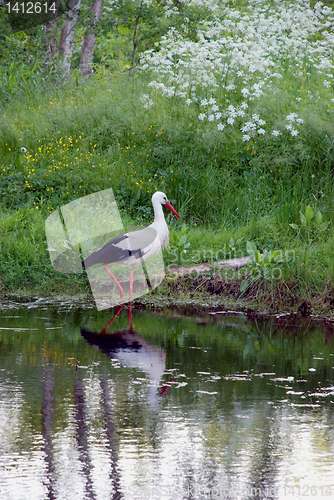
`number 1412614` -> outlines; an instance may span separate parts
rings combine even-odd
[[[8,1],[7,6],[6,5],[8,13],[25,14],[37,14],[44,13],[48,14],[51,13],[55,14],[57,11],[56,7],[56,3],[54,2],[50,4],[46,2],[43,3],[39,2],[34,3],[32,2],[17,2],[14,4]]]
[[[308,485],[290,485],[286,484],[284,490],[285,488],[285,496],[307,497],[326,496],[331,496],[334,492],[334,488],[330,485],[326,486]]]

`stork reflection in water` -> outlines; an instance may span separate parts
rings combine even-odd
[[[148,391],[147,395],[148,403],[152,406],[156,406],[160,401],[162,396],[167,392],[170,387],[172,380],[169,380],[164,386],[160,387],[161,380],[165,372],[166,362],[166,354],[164,349],[152,344],[131,329],[127,330],[121,330],[110,334],[106,334],[106,327],[99,333],[90,331],[86,329],[81,329],[81,335],[89,344],[99,349],[106,354],[112,359],[116,359],[121,362],[123,366],[125,366],[143,371],[148,377]]]

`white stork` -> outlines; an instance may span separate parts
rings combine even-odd
[[[87,269],[96,264],[102,263],[104,267],[119,288],[121,299],[124,295],[123,289],[108,267],[109,264],[114,263],[132,267],[129,280],[130,286],[130,300],[132,299],[133,277],[134,269],[136,265],[140,264],[160,249],[168,245],[169,239],[169,231],[164,216],[162,205],[164,205],[175,215],[181,219],[179,215],[168,200],[166,195],[162,192],[155,192],[152,197],[152,201],[154,212],[154,222],[149,226],[141,230],[127,233],[116,237],[101,248],[89,255],[82,263],[84,268]],[[121,311],[119,310],[115,317]]]

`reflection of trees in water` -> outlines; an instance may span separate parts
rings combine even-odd
[[[85,407],[85,398],[83,381],[80,376],[76,375],[74,382],[74,395],[76,411],[75,415],[76,421],[76,438],[78,446],[79,458],[82,465],[82,471],[85,478],[85,489],[87,497],[94,500],[96,497],[94,490],[91,472],[92,472],[92,463],[90,457],[88,441],[88,428],[86,420]]]
[[[103,408],[105,419],[106,431],[110,454],[111,462],[111,469],[109,477],[114,489],[113,500],[118,500],[122,498],[121,490],[120,485],[120,481],[119,470],[117,466],[118,456],[117,458],[116,439],[116,430],[114,422],[114,418],[111,401],[109,384],[107,376],[104,374],[100,381],[102,391],[102,395],[101,402]]]
[[[276,331],[271,324],[244,324],[240,329],[235,318],[226,325],[221,321],[199,327],[184,319],[170,320],[153,318],[152,326],[147,317],[143,331],[150,342],[129,329],[103,335],[86,331],[86,342],[76,340],[75,344],[60,331],[45,338],[37,331],[26,338],[26,331],[13,336],[11,343],[2,344],[0,387],[16,387],[18,396],[6,389],[7,406],[0,407],[21,423],[9,429],[11,451],[21,454],[36,447],[36,436],[44,436],[43,464],[39,474],[45,477],[45,499],[57,499],[58,488],[73,487],[66,483],[66,471],[58,458],[68,453],[66,439],[74,439],[75,457],[68,455],[75,480],[77,476],[87,498],[97,498],[100,486],[95,475],[101,462],[96,453],[101,445],[96,442],[96,436],[104,435],[102,447],[104,469],[100,470],[111,498],[120,499],[127,484],[144,484],[152,477],[156,479],[169,451],[176,450],[168,464],[166,476],[172,485],[178,484],[184,497],[196,499],[196,488],[200,485],[213,489],[219,485],[230,490],[232,499],[235,485],[247,492],[242,498],[257,500],[262,492],[273,499],[277,483],[282,485],[282,470],[296,458],[307,463],[315,456],[325,470],[332,470],[334,433],[334,406],[331,402],[332,396],[319,398],[313,394],[334,385],[332,371],[334,360],[333,337],[314,330],[305,335],[303,330],[293,330],[288,335]],[[160,373],[174,378],[174,367],[186,377],[177,378],[162,406],[158,387],[149,384],[153,377],[152,367],[144,369],[142,354],[151,350],[151,361],[156,356],[159,362],[155,377]],[[321,402],[318,408],[292,406],[292,404]],[[221,375],[219,380],[209,382],[210,375],[198,375],[201,371]],[[136,472],[132,479],[127,476],[127,458]],[[158,412],[148,403],[149,387],[152,391]],[[295,378],[292,382],[270,381],[277,376]],[[197,393],[198,388],[218,392],[213,396]],[[233,374],[244,374],[245,381],[233,381]],[[298,439],[310,454],[304,457]],[[303,390],[304,398],[288,392]],[[254,376],[272,370],[273,376]],[[315,372],[307,371],[310,365],[317,367]],[[153,331],[158,323],[160,337]],[[139,317],[136,321],[136,328],[142,326]],[[1,464],[7,459],[1,451]],[[75,360],[82,366],[75,371]],[[153,345],[156,337],[161,347]],[[178,387],[180,381],[189,385]],[[63,444],[62,435],[67,436]],[[74,435],[71,426],[74,421]]]
[[[251,463],[249,468],[247,490],[249,493],[248,499],[249,499],[276,498],[275,489],[280,463],[282,457],[278,452],[280,441],[279,426],[277,422],[273,417],[272,405],[267,405],[266,409],[259,416],[259,420],[257,424],[258,430],[258,436],[254,441],[251,454],[252,458]]]
[[[52,430],[55,411],[55,406],[54,389],[55,383],[54,368],[49,366],[43,367],[43,393],[42,416],[42,420],[44,444],[45,459],[47,466],[47,475],[48,479],[47,490],[47,496],[48,500],[53,500],[56,498],[55,489],[55,483],[56,479],[54,461],[54,452],[52,440]]]

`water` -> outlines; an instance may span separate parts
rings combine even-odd
[[[37,309],[23,311],[14,309],[1,312],[0,318],[0,500],[88,499],[171,500],[212,498],[243,499],[329,497],[334,495],[334,452],[333,395],[334,339],[331,326],[298,323],[284,330],[277,325],[278,320],[249,321],[243,316],[212,315],[202,319],[164,316],[156,313],[136,312],[133,318],[133,332],[129,331],[126,311],[122,311],[104,335],[100,333],[109,320],[108,314],[91,311],[60,313]]]

